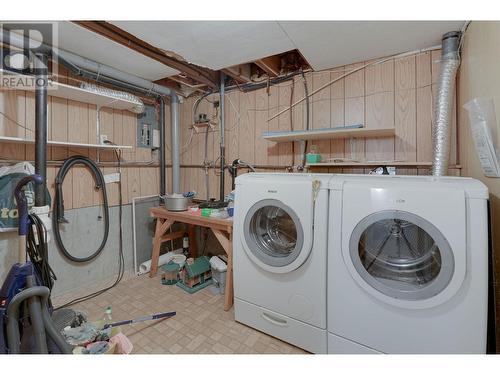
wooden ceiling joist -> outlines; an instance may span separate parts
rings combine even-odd
[[[219,74],[209,69],[175,59],[174,57],[167,55],[164,51],[145,42],[137,38],[131,34],[111,24],[104,21],[71,21],[91,31],[106,37],[114,41],[140,53],[179,71],[194,80],[213,88],[218,87]]]
[[[222,69],[222,72],[229,76],[235,80],[239,83],[247,83],[251,82],[251,68],[250,64],[241,64],[243,65],[233,66],[228,68]]]
[[[271,77],[275,77],[279,76],[281,69],[281,57],[277,55],[273,56],[271,56],[261,59],[254,61],[254,63]]]
[[[207,85],[203,84],[201,84],[193,80],[188,77],[183,77],[179,75],[178,75],[167,77],[171,80],[192,88],[206,88]]]

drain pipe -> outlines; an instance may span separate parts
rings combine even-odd
[[[165,145],[165,102],[163,97],[159,95],[158,99],[159,109],[159,127],[160,145],[159,149],[160,173],[159,172],[160,178],[160,183],[159,190],[160,196],[164,196],[166,193],[166,176]]]
[[[456,74],[460,63],[459,56],[459,45],[461,33],[457,31],[452,31],[443,35],[442,42],[442,54],[441,67],[438,85],[438,92],[435,100],[434,119],[435,123],[433,129],[433,156],[432,175],[437,176],[443,176],[447,174],[448,170],[450,149],[451,127],[452,110],[453,106],[452,103],[455,85]]]
[[[157,96],[163,101],[163,97],[168,96],[171,98],[172,106],[171,110],[172,128],[176,127],[175,132],[179,135],[179,99],[175,91],[167,87],[163,86],[103,64],[96,62],[66,51],[58,49],[54,49],[50,46],[42,45],[40,49],[57,56],[59,62],[75,74],[86,78],[143,94]],[[39,43],[14,33],[7,34],[0,31],[4,43],[21,48],[26,45],[38,45]],[[160,168],[160,175],[161,179],[160,186],[160,193],[165,192],[165,164],[164,151],[160,150]],[[180,164],[172,162],[173,174],[173,186],[179,186]],[[160,148],[165,148],[165,132],[160,130]],[[172,154],[172,160],[179,160],[179,155]],[[172,143],[179,142],[179,137],[172,139]],[[160,111],[160,123],[162,122]],[[171,151],[174,153],[174,146]]]
[[[173,193],[180,193],[180,149],[179,145],[180,141],[179,111],[179,100],[176,95],[171,97],[171,136],[172,140],[171,144],[172,162],[172,183]]]
[[[46,177],[47,155],[47,126],[48,122],[47,87],[48,82],[47,71],[48,57],[44,54],[35,55],[36,82],[35,93],[35,173],[41,177],[43,183],[35,185],[35,206],[42,207],[46,205]]]
[[[224,177],[225,169],[225,113],[224,115],[225,109],[224,101],[225,91],[225,74],[221,72],[220,75],[220,89],[219,93],[220,111],[220,173],[220,201],[223,202],[225,193],[224,195],[225,175]]]

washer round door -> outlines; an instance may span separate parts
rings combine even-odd
[[[349,255],[356,271],[368,285],[389,298],[398,300],[415,301],[427,300],[439,294],[445,290],[452,279],[455,267],[455,262],[452,250],[444,235],[431,223],[422,217],[408,212],[396,210],[388,210],[375,213],[365,217],[356,225],[351,235],[349,243]]]
[[[256,203],[248,210],[244,222],[244,231],[245,249],[249,257],[259,266],[268,271],[276,273],[283,273],[292,271],[300,266],[307,258],[310,251],[310,246],[305,246],[304,235],[304,229],[300,221],[299,217],[293,209],[279,200],[271,199],[265,199]]]

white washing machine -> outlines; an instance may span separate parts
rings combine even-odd
[[[334,177],[330,182],[330,201],[328,275],[328,353],[485,353],[487,332],[487,297],[488,263],[487,210],[488,189],[480,182],[471,178],[416,176],[363,176],[348,175]]]
[[[328,183],[330,175],[249,173],[236,178],[236,192],[233,242],[235,319],[240,322],[314,353],[327,353],[326,323],[326,283],[328,196]]]

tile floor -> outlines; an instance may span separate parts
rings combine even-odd
[[[176,286],[166,286],[161,284],[159,275],[152,279],[147,275],[137,276],[127,274],[119,285],[107,292],[93,299],[72,306],[73,309],[86,312],[90,320],[99,320],[104,314],[104,309],[111,305],[113,320],[128,319],[159,312],[176,311],[177,315],[170,319],[140,323],[121,328],[134,345],[133,353],[142,354],[240,354],[252,353],[257,354],[298,354],[306,352],[298,348],[234,321],[234,308],[227,312],[223,311],[223,296],[214,294],[209,287],[191,295]],[[55,306],[103,286],[97,284],[83,290],[78,290],[52,299]]]

